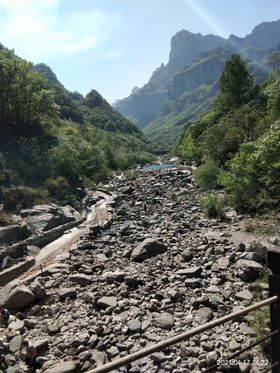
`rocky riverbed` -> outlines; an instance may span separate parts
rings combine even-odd
[[[9,373],[26,372],[24,340],[30,341],[37,350],[37,359],[42,366],[36,372],[57,373],[85,372],[112,360],[136,351],[172,335],[185,331],[248,305],[254,300],[254,281],[262,276],[265,263],[265,250],[269,242],[259,244],[257,253],[253,236],[246,235],[242,229],[244,218],[229,210],[225,220],[220,221],[207,219],[200,207],[198,190],[194,182],[191,168],[182,166],[177,171],[154,174],[143,174],[132,180],[114,180],[106,186],[108,190],[117,194],[111,224],[106,224],[100,229],[96,226],[80,239],[79,244],[45,264],[40,272],[30,278],[5,287],[0,302],[4,307],[9,308],[15,317],[6,328],[0,329],[0,354],[5,357],[0,364],[0,371]],[[220,357],[226,357],[252,342],[256,332],[241,318],[150,356],[117,371],[130,373],[145,372],[202,372]],[[237,367],[217,369],[213,371],[244,372],[261,372],[266,366],[258,366],[259,350],[255,349],[238,358],[252,364],[239,363]],[[260,283],[262,296],[267,297],[267,284]],[[263,325],[264,334],[267,327]]]

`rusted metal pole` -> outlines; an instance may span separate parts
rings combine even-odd
[[[278,302],[270,305],[270,322],[271,332],[276,330],[280,330],[280,268],[280,249],[269,249],[267,255],[268,268],[271,270],[271,274],[269,276],[269,292],[270,296],[278,296]],[[272,373],[280,373],[280,364],[275,364],[280,361],[280,337],[279,333],[271,336],[272,360]]]
[[[212,321],[188,331],[176,335],[160,342],[154,345],[149,346],[129,355],[113,361],[109,363],[96,368],[87,372],[88,373],[106,373],[140,359],[149,355],[155,352],[160,351],[164,349],[203,332],[225,323],[241,316],[247,315],[248,313],[265,306],[269,305],[278,301],[278,296],[274,296],[265,300],[250,306],[233,313],[227,315],[223,317]]]

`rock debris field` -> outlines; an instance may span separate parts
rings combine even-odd
[[[34,277],[2,288],[1,303],[14,315],[7,328],[0,329],[0,372],[19,373],[31,371],[25,362],[24,341],[29,341],[37,350],[37,361],[41,366],[36,372],[59,373],[84,372],[158,342],[170,336],[183,332],[248,305],[253,301],[252,283],[263,273],[264,255],[262,251],[254,252],[252,244],[231,240],[231,232],[238,232],[243,218],[229,211],[225,221],[209,220],[201,210],[198,190],[194,182],[191,169],[183,166],[174,172],[159,174],[143,174],[132,180],[112,180],[106,188],[117,195],[111,208],[113,213],[112,221],[106,229],[93,229],[81,239],[77,247],[59,256]],[[241,318],[199,335],[119,369],[118,372],[171,372],[175,373],[202,372],[220,357],[226,357],[249,344],[254,338],[255,333],[245,320]],[[240,363],[234,367],[218,367],[212,371],[243,372],[258,372],[265,368],[257,365],[259,350],[254,349],[238,357]],[[262,295],[267,297],[267,286],[262,284]]]

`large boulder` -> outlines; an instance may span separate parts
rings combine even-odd
[[[167,251],[167,247],[161,242],[157,240],[151,238],[147,238],[142,242],[133,250],[131,254],[131,258],[133,261],[140,262],[163,253]]]
[[[257,262],[252,260],[242,259],[237,262],[236,266],[237,270],[237,273],[240,278],[245,281],[253,281],[257,279],[260,275],[263,269],[263,266]]]
[[[22,284],[18,283],[12,283],[2,288],[0,292],[0,307],[3,307],[9,309],[17,309],[24,308],[35,300],[35,297],[31,290],[26,286]]]
[[[79,218],[79,213],[74,209],[70,206],[66,206],[60,207],[54,204],[48,205],[40,205],[34,206],[29,209],[24,209],[20,211],[21,217],[23,217],[33,232],[47,231],[60,225],[68,223],[74,221]]]
[[[12,225],[10,226],[0,227],[0,245],[10,244],[11,243],[19,240],[23,238],[22,235],[21,227],[18,225]]]

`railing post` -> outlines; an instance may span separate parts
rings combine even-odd
[[[280,248],[278,249],[269,249],[267,255],[268,268],[272,271],[269,275],[269,296],[278,296],[278,301],[270,305],[270,322],[271,332],[278,330],[280,331]],[[280,332],[271,337],[272,359],[272,366],[279,361],[279,363],[272,369],[272,373],[280,373]]]

